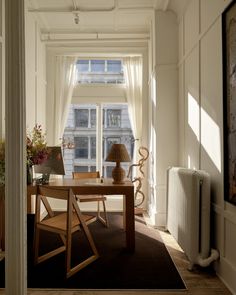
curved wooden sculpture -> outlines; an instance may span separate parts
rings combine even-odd
[[[137,207],[144,203],[145,197],[144,193],[141,191],[142,185],[142,180],[144,179],[145,175],[143,169],[145,161],[147,160],[149,156],[149,152],[147,148],[142,146],[141,146],[138,151],[138,152],[141,157],[141,158],[138,162],[138,164],[132,164],[129,168],[128,174],[127,177],[130,178],[131,176],[132,168],[137,166],[141,175],[142,176],[135,177],[133,180],[131,179],[133,183],[137,183],[136,187],[135,196],[135,207]],[[141,199],[140,197],[141,194]],[[139,198],[138,196],[139,194]]]

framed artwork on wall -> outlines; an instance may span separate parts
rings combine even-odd
[[[236,205],[236,1],[233,1],[222,14],[222,31],[223,53],[223,108],[224,130],[224,196],[225,200],[235,205]]]

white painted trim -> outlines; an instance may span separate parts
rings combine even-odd
[[[230,211],[232,210],[227,210],[227,209],[225,210],[221,208],[222,207],[214,203],[211,205],[213,206],[213,210],[218,214],[223,216],[223,217],[236,225],[236,217],[235,212]],[[232,206],[233,208],[233,205]]]
[[[220,256],[220,263],[216,263],[216,268],[215,266],[217,276],[221,279],[226,286],[232,293],[233,294],[235,294],[236,287],[236,283],[235,279],[236,275],[236,269],[231,263],[231,262],[224,258],[225,257]],[[223,276],[221,275],[224,274]]]
[[[49,41],[62,40],[70,40],[68,41],[75,40],[109,40],[114,39],[112,40],[120,39],[118,40],[124,39],[128,39],[129,41],[134,40],[143,40],[141,39],[148,40],[151,36],[147,33],[122,33],[124,34],[118,33],[73,33],[75,32],[67,33],[55,33],[51,32],[49,33],[41,33],[41,40],[44,41],[51,42]]]
[[[76,44],[74,44],[69,47],[67,47],[63,44],[54,44],[54,46],[51,44],[47,46],[47,51],[52,54],[55,55],[69,55],[67,56],[73,55],[87,57],[85,56],[90,57],[93,55],[99,56],[100,55],[107,58],[110,57],[122,57],[140,54],[142,54],[147,51],[147,42],[146,44],[144,43],[140,44],[140,43],[127,44],[127,46],[117,46],[117,44],[113,44],[112,41],[110,45],[107,49],[105,45],[98,42],[92,41],[92,44],[96,45],[93,47],[91,47],[91,43],[87,45],[87,41],[85,47],[81,47]]]
[[[7,295],[23,295],[27,293],[27,270],[26,263],[27,259],[26,248],[26,158],[26,151],[25,147],[26,139],[26,126],[25,122],[26,118],[25,100],[25,39],[24,16],[24,0],[8,0],[6,3],[6,64],[6,193],[6,206],[5,210],[6,214],[6,265],[5,269],[6,277],[6,285],[5,290]]]
[[[102,144],[103,130],[102,126],[103,120],[103,112],[101,103],[97,103],[96,108],[97,112],[96,133],[96,156],[96,166],[99,171],[101,176],[102,176],[102,168],[103,156],[102,151],[103,153]]]

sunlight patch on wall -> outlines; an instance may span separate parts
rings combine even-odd
[[[192,130],[196,136],[198,141],[199,141],[199,105],[195,98],[188,92],[188,123]]]
[[[219,127],[214,121],[206,112],[205,110],[201,108],[201,143],[207,153],[211,159],[218,170],[220,173],[221,171],[221,152],[220,135],[220,131]]]
[[[151,80],[151,95],[154,108],[155,106],[156,108],[156,81],[155,76],[153,73]]]
[[[191,158],[189,154],[188,157],[188,159],[187,168],[196,169],[197,169],[194,165],[192,168]]]

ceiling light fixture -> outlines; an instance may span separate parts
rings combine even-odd
[[[74,21],[77,26],[79,23],[79,14],[77,13],[75,13]]]

